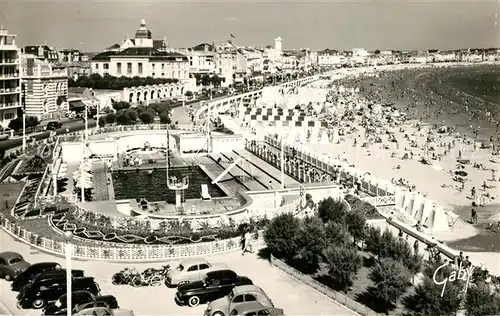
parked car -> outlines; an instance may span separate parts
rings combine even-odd
[[[54,278],[50,279],[45,279],[39,282],[34,282],[23,287],[17,297],[18,301],[17,305],[19,309],[33,308],[38,309],[43,308],[47,303],[55,301],[66,292],[66,278]],[[73,278],[72,283],[72,290],[75,291],[85,290],[95,295],[99,295],[100,291],[99,286],[92,277],[80,277],[78,278]]]
[[[15,252],[8,251],[0,253],[0,277],[1,277],[8,281],[12,281],[14,279],[30,266],[30,264],[24,260],[24,259],[20,254]]]
[[[244,276],[238,276],[233,270],[218,270],[218,271],[207,272],[205,279],[201,281],[197,281],[185,284],[179,286],[176,293],[175,300],[178,304],[183,305],[187,304],[192,307],[199,305],[201,303],[206,303],[225,296],[228,295],[235,286],[248,285],[253,284],[252,280]]]
[[[56,269],[49,270],[45,270],[37,274],[30,278],[28,275],[24,278],[24,273],[18,277],[23,277],[18,281],[18,278],[14,280],[12,288],[15,291],[19,291],[26,285],[35,281],[39,282],[43,280],[57,278],[66,280],[66,269]],[[84,271],[82,270],[72,270],[72,277],[84,277]],[[30,266],[26,271],[31,268]]]
[[[55,262],[39,262],[41,263],[36,263],[30,266],[24,271],[15,278],[11,284],[12,291],[18,291],[26,284],[31,282],[37,275],[45,271],[57,270],[61,270],[62,268],[60,264]]]
[[[73,315],[78,316],[134,316],[134,314],[132,310],[120,309],[112,309],[105,307],[91,307],[82,310],[75,314]]]
[[[73,291],[71,297],[72,309],[71,309],[74,314],[79,310],[83,310],[82,306],[88,308],[90,303],[97,303],[102,304],[99,306],[112,308],[114,309],[119,308],[117,300],[115,296],[111,295],[95,295],[87,291]],[[43,314],[46,315],[66,315],[67,311],[67,296],[68,295],[64,294],[59,297],[59,299],[53,303],[47,305],[44,309]]]
[[[283,309],[276,308],[264,306],[261,302],[250,302],[249,303],[245,303],[238,305],[230,312],[230,316],[235,316],[239,315],[244,316],[279,316],[284,315]]]
[[[225,264],[219,263],[215,263],[211,264],[204,259],[199,258],[197,259],[188,259],[181,262],[177,268],[169,271],[165,280],[165,284],[169,287],[175,287],[181,284],[203,280],[205,277],[207,272],[218,270],[226,269],[229,267]]]
[[[64,125],[61,123],[56,121],[52,121],[47,124],[46,130],[56,130],[62,127]]]
[[[264,306],[270,308],[275,308],[271,300],[263,290],[259,287],[255,285],[246,285],[234,287],[230,294],[227,296],[213,301],[209,303],[206,310],[204,314],[206,316],[228,316],[230,312],[234,310],[239,305],[250,302],[260,302]]]

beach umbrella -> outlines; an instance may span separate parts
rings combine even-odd
[[[89,189],[93,187],[93,185],[91,181],[86,181],[84,180],[83,182],[77,181],[75,185],[76,187],[81,188],[83,186],[84,189]]]

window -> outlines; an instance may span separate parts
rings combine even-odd
[[[163,62],[161,65],[161,69],[164,70],[164,66],[165,66]]]
[[[143,64],[142,63],[138,63],[138,73],[141,74],[143,73]]]
[[[235,303],[242,303],[244,302],[243,295],[238,295],[240,296],[236,296],[233,300],[232,302]]]
[[[210,268],[209,267],[209,265],[207,264],[200,264],[199,269],[201,270]]]
[[[127,63],[127,74],[131,74],[132,72],[132,63],[128,62],[130,63]]]
[[[4,115],[4,119],[6,120],[10,120],[14,118],[14,113],[10,112],[11,113],[5,113]],[[0,260],[4,260],[2,259],[0,259]],[[0,264],[2,264],[1,262]]]
[[[105,70],[109,70],[109,64],[107,63],[105,63],[104,62],[103,67]]]
[[[97,62],[95,65],[95,69],[98,70],[99,69],[99,65]]]
[[[257,301],[256,297],[254,295],[248,294],[243,295],[245,296],[245,302]]]
[[[194,265],[190,267],[187,271],[189,272],[193,271],[197,271],[198,270],[198,266],[196,265]]]
[[[153,62],[152,67],[153,71],[155,68],[155,64]]]
[[[121,68],[122,66],[120,62],[118,62],[117,65],[117,73],[120,74],[122,73],[122,69]]]

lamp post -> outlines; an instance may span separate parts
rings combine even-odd
[[[21,98],[22,104],[22,127],[23,131],[22,144],[22,152],[25,153],[26,149],[26,101],[25,103],[26,95],[26,91],[25,84],[23,83],[21,84],[22,94],[22,100]]]
[[[85,121],[85,130],[82,141],[83,145],[82,152],[82,161],[80,173],[80,181],[81,199],[81,203],[85,202],[85,198],[84,177],[84,171],[86,159],[87,152],[86,148],[88,143],[88,107],[85,103],[85,113],[84,117]]]
[[[67,231],[64,233],[66,242],[65,245],[66,268],[66,306],[67,316],[72,316],[72,296],[71,298],[72,290],[72,261],[71,263],[72,255],[72,246],[71,241],[73,237],[73,233],[71,231]]]

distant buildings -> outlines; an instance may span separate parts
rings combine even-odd
[[[45,119],[50,119],[62,116],[68,111],[68,74],[67,69],[63,66],[58,66],[45,61],[39,60],[36,55],[24,54],[21,58],[22,76],[24,89],[23,94],[25,105],[26,115],[38,117],[40,120]]]
[[[103,75],[134,77],[147,77],[184,80],[189,79],[189,75],[190,65],[189,60],[186,56],[168,49],[168,45],[165,40],[153,40],[151,31],[147,29],[146,22],[142,19],[140,27],[136,32],[134,39],[127,39],[120,44],[115,44],[108,48],[105,52],[95,55],[91,61],[91,72]]]
[[[9,34],[7,30],[0,29],[0,124],[2,128],[7,128],[11,120],[15,119],[22,114],[21,84],[20,73],[20,51],[16,43],[16,35]]]

